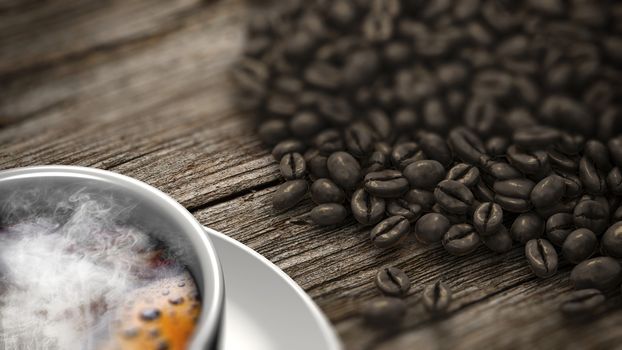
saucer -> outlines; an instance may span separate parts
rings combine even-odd
[[[265,350],[293,349],[302,350],[315,350],[319,349],[332,350],[341,350],[342,346],[331,324],[322,312],[302,288],[274,264],[256,252],[234,239],[206,227],[205,229],[214,245],[222,267],[225,283],[225,315],[221,346],[222,350],[244,349]]]

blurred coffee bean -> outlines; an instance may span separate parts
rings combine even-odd
[[[333,90],[338,88],[342,83],[342,78],[341,71],[328,62],[316,61],[307,66],[304,72],[304,78],[307,83],[320,89]]]
[[[308,184],[306,180],[290,180],[280,185],[277,189],[272,196],[272,202],[274,209],[279,210],[283,210],[291,208],[297,204],[305,195],[308,189]]]
[[[344,136],[345,140],[345,144],[347,151],[351,154],[356,157],[362,158],[368,155],[373,151],[374,141],[372,131],[368,127],[361,124],[354,124],[345,130]]]
[[[536,214],[532,212],[528,212],[520,215],[515,219],[511,227],[510,232],[512,239],[524,245],[527,241],[538,239],[543,235],[544,231],[545,224],[543,220]]]
[[[598,170],[605,173],[609,172],[613,166],[611,162],[610,157],[609,150],[606,145],[601,142],[597,140],[589,140],[585,145],[584,152],[584,156],[592,162],[596,168]]]
[[[489,236],[495,234],[503,225],[503,210],[497,203],[485,202],[478,206],[473,215],[473,224],[481,236]]]
[[[323,119],[317,114],[313,112],[309,111],[300,111],[293,116],[289,123],[289,127],[293,135],[302,138],[307,138],[311,137],[315,135],[319,132],[325,127],[325,123]]]
[[[504,156],[510,144],[509,140],[507,138],[499,136],[494,136],[487,140],[485,147],[486,151],[488,155],[494,158]]]
[[[340,224],[346,219],[347,212],[344,206],[340,204],[334,203],[325,203],[317,206],[312,209],[310,215],[311,220],[316,224],[322,226],[328,226]]]
[[[560,151],[568,155],[576,155],[583,150],[585,143],[585,139],[581,134],[562,133],[555,147]]]
[[[404,271],[394,267],[387,267],[379,270],[376,275],[375,282],[376,286],[386,295],[398,297],[406,295],[411,286],[410,280]]]
[[[571,272],[570,279],[576,289],[590,289],[592,288],[604,291],[610,290],[619,286],[622,279],[622,268],[616,260],[610,257],[596,257],[582,262],[575,266]]]
[[[347,190],[353,189],[359,181],[360,177],[360,166],[357,160],[353,156],[348,153],[339,151],[341,152],[336,152],[330,155],[327,160],[327,166],[330,177],[337,185]]]
[[[575,156],[567,155],[555,149],[547,150],[548,157],[550,161],[551,167],[554,169],[560,169],[563,171],[576,172],[579,166],[579,159]]]
[[[511,236],[505,226],[502,225],[496,232],[490,235],[486,236],[481,236],[481,239],[488,248],[494,252],[499,253],[505,253],[512,249],[513,243]]]
[[[297,140],[293,139],[288,139],[280,142],[274,147],[272,151],[272,155],[275,160],[281,160],[285,154],[290,153],[304,153],[306,148],[303,143]]]
[[[515,145],[508,147],[507,154],[508,159],[512,165],[525,174],[534,175],[547,174],[550,170],[550,164],[547,152],[541,150],[529,151],[520,149]]]
[[[396,198],[402,196],[408,189],[408,180],[399,170],[383,170],[378,172],[373,172],[366,175],[364,179],[364,187],[372,195],[383,198]]]
[[[554,206],[556,204],[565,196],[565,183],[558,175],[550,175],[536,184],[533,188],[530,195],[530,199],[533,205],[537,208],[542,208]]]
[[[580,228],[569,233],[562,245],[562,255],[571,263],[577,264],[589,258],[596,252],[598,245],[598,239],[592,231],[584,228]]]
[[[416,223],[414,230],[415,239],[424,244],[430,244],[441,241],[444,235],[449,229],[451,225],[448,219],[444,215],[436,213],[429,213],[422,216]]]
[[[523,174],[517,169],[508,163],[501,161],[495,161],[487,163],[485,170],[497,180],[504,180],[515,179],[523,177]]]
[[[540,125],[521,129],[514,132],[513,139],[514,143],[523,150],[536,150],[545,149],[558,141],[561,136],[560,132],[554,128],[553,128]]]
[[[409,164],[403,170],[404,175],[411,187],[422,189],[434,189],[437,184],[445,178],[445,170],[442,164],[434,160],[420,160]]]
[[[480,178],[480,174],[478,168],[472,165],[464,163],[458,163],[451,168],[446,175],[445,179],[449,180],[453,180],[461,183],[470,188],[474,186],[479,182]]]
[[[385,219],[375,226],[370,233],[370,238],[375,247],[384,248],[392,246],[400,242],[410,231],[410,225],[408,220],[401,216],[392,216]]]
[[[451,165],[453,161],[451,151],[446,141],[442,137],[435,133],[428,132],[420,133],[419,142],[419,146],[426,156],[428,158],[436,161],[443,165],[443,167],[447,168]]]
[[[398,169],[402,170],[408,165],[417,161],[426,159],[425,155],[417,143],[413,142],[407,142],[405,143],[401,143],[395,146],[392,151],[391,155],[391,159],[393,163]]]
[[[393,122],[395,126],[396,130],[403,132],[413,131],[418,125],[418,117],[415,111],[407,108],[399,109],[395,114],[393,118]]]
[[[462,256],[470,253],[477,249],[481,242],[479,236],[473,226],[466,224],[457,224],[450,227],[448,231],[443,236],[442,243],[446,251],[455,256]]]
[[[609,223],[609,211],[603,204],[595,200],[591,200],[581,200],[574,209],[573,216],[575,226],[579,228],[585,228],[589,229],[599,236],[603,234],[607,228]]]
[[[495,193],[494,201],[498,203],[505,210],[518,213],[525,212],[531,209],[532,205],[529,198],[532,190],[535,185],[531,180],[524,178],[513,179],[500,181],[496,181],[493,186]]]
[[[373,225],[383,220],[386,206],[384,199],[376,197],[369,193],[362,187],[354,192],[351,201],[351,207],[352,213],[356,221],[364,225]]]
[[[434,191],[434,196],[438,204],[445,210],[453,214],[463,214],[467,212],[473,203],[474,198],[472,192],[462,183],[452,180],[444,180],[439,183]]]
[[[560,310],[564,315],[572,317],[575,316],[582,316],[590,313],[596,310],[599,306],[603,304],[605,300],[605,296],[597,289],[582,289],[580,290],[572,291],[562,305],[561,304]]]
[[[419,189],[411,189],[406,193],[404,197],[408,202],[413,203],[419,204],[423,209],[428,210],[435,204],[434,193],[431,191]]]
[[[610,139],[607,144],[612,159],[616,166],[621,167],[622,167],[622,136],[617,136],[617,137]]]
[[[333,153],[344,149],[344,145],[343,140],[339,132],[335,129],[326,129],[316,135],[313,141],[314,145],[318,149],[320,153],[327,156]]]
[[[482,157],[485,153],[485,149],[479,137],[465,128],[455,128],[449,133],[448,143],[453,152],[458,158],[467,163],[474,165],[482,164]]]
[[[609,191],[613,194],[618,196],[622,195],[622,173],[619,167],[615,166],[617,167],[612,168],[608,174],[606,180]]]
[[[450,288],[439,280],[433,284],[426,286],[423,291],[421,300],[423,304],[425,309],[430,313],[434,315],[438,315],[443,313],[447,311],[450,305],[452,298],[452,293]]]
[[[387,203],[386,208],[387,213],[391,216],[397,215],[402,216],[408,219],[412,223],[416,222],[419,219],[423,212],[422,206],[418,204],[408,202],[407,200],[399,198],[391,200]]]
[[[402,299],[393,297],[383,297],[371,301],[364,305],[361,311],[361,313],[366,323],[376,326],[389,327],[393,326],[401,321],[405,315],[407,310],[407,305]]]
[[[334,182],[329,179],[324,178],[320,178],[312,183],[310,191],[311,197],[313,201],[317,204],[332,203],[342,203],[345,199],[345,195],[342,189],[339,188]]]
[[[287,125],[284,120],[278,119],[271,119],[263,122],[259,125],[258,130],[258,134],[260,138],[265,144],[270,145],[275,145],[289,137],[289,133]]]
[[[544,239],[533,239],[526,242],[525,249],[525,254],[530,267],[535,275],[541,278],[546,278],[552,276],[557,272],[558,262],[558,256],[555,249],[551,243]]]
[[[561,247],[569,234],[574,228],[574,219],[572,213],[558,213],[549,217],[546,222],[546,236],[548,240],[557,246]]]
[[[299,179],[305,176],[306,170],[306,163],[303,157],[300,153],[295,152],[286,154],[281,158],[280,165],[280,172],[284,179],[289,180]]]
[[[491,100],[485,97],[473,97],[467,104],[464,114],[464,122],[466,126],[475,131],[480,135],[489,136],[497,124],[498,112],[495,103]],[[485,93],[490,94],[495,90],[494,88]]]
[[[609,227],[606,231],[602,237],[601,242],[601,249],[603,253],[612,257],[618,259],[622,258],[622,222],[617,222]]]
[[[327,157],[323,155],[316,149],[310,149],[304,154],[304,158],[308,167],[310,173],[316,178],[326,178],[330,175],[328,174],[327,161]]]

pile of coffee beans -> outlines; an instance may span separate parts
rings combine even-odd
[[[482,245],[497,253],[505,253],[517,244],[524,245],[526,260],[536,276],[545,278],[555,274],[562,259],[576,265],[570,277],[579,291],[562,307],[566,315],[595,308],[605,298],[599,293],[620,285],[622,272],[618,259],[622,258],[622,134],[622,3],[604,0],[440,0],[436,1],[364,0],[291,1],[276,10],[251,15],[245,52],[232,74],[239,85],[238,104],[255,112],[258,122],[258,135],[271,148],[285,182],[274,192],[273,205],[279,212],[294,206],[309,193],[316,205],[308,216],[313,223],[323,226],[341,225],[350,217],[369,229],[370,243],[381,249],[397,245],[411,234],[422,244],[440,243],[450,255],[469,255]],[[370,314],[400,308],[404,276],[386,269],[376,283],[389,297],[371,309]],[[423,304],[434,313],[446,309],[451,292],[441,283],[424,290]]]

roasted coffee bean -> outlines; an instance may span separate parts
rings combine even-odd
[[[570,317],[586,315],[596,310],[599,306],[603,304],[606,299],[602,292],[597,289],[582,289],[570,292],[567,298],[560,307],[560,311],[565,315]]]
[[[307,83],[318,88],[328,90],[334,90],[341,86],[343,78],[340,70],[328,62],[316,61],[307,66],[304,72],[304,78]]]
[[[504,156],[510,144],[509,140],[506,138],[498,136],[489,138],[485,144],[485,148],[488,155],[494,158]]]
[[[281,159],[280,164],[280,171],[283,178],[287,180],[291,180],[303,178],[306,172],[306,163],[302,155],[299,153],[294,152],[285,154]]]
[[[602,237],[601,242],[601,249],[604,255],[605,254],[618,259],[622,258],[622,222],[617,222],[609,227],[606,231]]]
[[[404,175],[398,170],[384,170],[377,172],[373,172],[366,175],[364,179],[364,188],[370,193],[375,196],[383,198],[396,198],[402,196],[408,189],[408,181]]]
[[[447,168],[451,165],[453,161],[451,151],[446,141],[439,135],[435,133],[425,132],[420,134],[419,141],[419,146],[426,156],[428,158],[436,161],[443,165],[443,167]]]
[[[596,252],[598,244],[598,239],[592,231],[584,228],[580,228],[571,232],[566,238],[562,246],[562,254],[571,263],[577,264],[589,258]]]
[[[404,169],[408,165],[417,161],[425,159],[425,155],[417,143],[413,142],[407,142],[405,143],[401,143],[395,146],[391,154],[391,159],[393,163],[396,167],[400,169]]]
[[[322,154],[327,156],[333,153],[344,149],[344,145],[343,140],[339,132],[335,129],[327,129],[317,134],[314,139],[313,142],[315,146]]]
[[[579,159],[575,156],[565,154],[555,149],[549,149],[547,151],[550,163],[553,169],[557,170],[561,170],[569,172],[576,172],[579,166]]]
[[[272,115],[283,117],[289,116],[293,114],[297,111],[298,107],[297,101],[288,96],[284,94],[279,93],[275,93],[267,97],[266,105],[266,109],[269,114]]]
[[[608,174],[606,180],[609,191],[613,194],[618,196],[622,195],[622,172],[619,167],[615,166],[617,167],[612,168]]]
[[[272,196],[272,202],[274,209],[279,210],[283,210],[291,208],[297,204],[305,195],[308,189],[308,184],[306,180],[290,180],[280,185],[277,189]]]
[[[598,170],[593,162],[584,155],[579,162],[579,176],[582,183],[585,189],[588,193],[597,195],[605,193],[607,187],[605,174]]]
[[[374,141],[373,135],[371,130],[366,126],[362,124],[355,124],[345,130],[345,142],[346,148],[350,154],[356,157],[362,158],[368,155],[373,151]]]
[[[377,224],[370,233],[370,237],[373,243],[376,247],[383,248],[392,246],[398,243],[410,232],[410,225],[408,220],[401,216],[391,216]]]
[[[306,148],[303,143],[298,140],[293,139],[289,139],[280,142],[273,148],[272,153],[273,158],[280,161],[285,154],[290,153],[304,153]]]
[[[438,204],[446,211],[453,214],[462,214],[467,213],[473,202],[474,198],[472,192],[462,183],[452,180],[443,180],[438,185],[434,191],[434,196]]]
[[[519,213],[527,211],[531,209],[532,205],[529,198],[532,190],[535,185],[533,181],[525,178],[517,178],[508,180],[496,181],[493,186],[495,193],[494,201],[498,203],[506,211]]]
[[[369,157],[365,163],[365,167],[362,172],[364,176],[370,173],[381,171],[386,169],[388,165],[388,156],[384,153],[380,151],[374,151]]]
[[[559,213],[572,213],[578,202],[578,199],[567,200],[558,202],[553,205],[548,207],[536,208],[535,210],[542,218],[547,219],[552,216]]]
[[[611,162],[610,157],[609,150],[606,145],[599,141],[595,140],[590,140],[586,142],[584,150],[584,156],[590,160],[599,171],[606,173],[610,171],[613,166]]]
[[[327,178],[329,175],[327,165],[327,157],[323,155],[316,149],[311,149],[304,153],[304,158],[308,167],[310,173],[313,177],[318,178]]]
[[[393,131],[389,117],[387,116],[385,112],[379,109],[372,109],[368,114],[366,120],[369,124],[377,136],[377,138],[381,140],[385,140],[389,139]]]
[[[316,224],[322,226],[327,226],[336,225],[342,223],[346,218],[347,212],[344,206],[340,204],[334,203],[325,203],[317,206],[312,209],[310,215],[311,220]]]
[[[339,151],[341,152],[336,152],[330,155],[327,160],[327,168],[331,179],[339,186],[347,190],[353,189],[359,181],[361,173],[361,169],[359,163],[353,156],[348,153]]]
[[[562,133],[555,147],[560,151],[568,155],[575,155],[582,151],[585,144],[585,140],[583,136],[578,134]]]
[[[576,227],[589,229],[599,236],[603,234],[607,228],[609,223],[609,211],[602,203],[595,200],[586,199],[588,200],[581,200],[574,209],[573,216],[574,223]]]
[[[391,216],[397,215],[402,216],[408,219],[412,223],[416,222],[420,217],[422,215],[423,209],[421,205],[413,203],[411,203],[404,199],[395,199],[389,201],[386,206],[386,212]]]
[[[544,149],[556,143],[562,135],[557,129],[541,125],[531,127],[518,130],[514,132],[513,139],[514,143],[522,149],[527,150],[537,150]]]
[[[530,267],[535,275],[541,278],[546,278],[552,276],[557,272],[558,262],[558,256],[556,251],[551,243],[544,239],[532,239],[527,242],[525,246],[525,254]]]
[[[415,238],[420,242],[424,244],[430,244],[441,241],[444,234],[448,231],[451,226],[450,221],[444,215],[436,213],[427,213],[417,220],[414,231]]]
[[[486,171],[491,175],[497,180],[505,180],[521,178],[523,177],[522,173],[517,169],[508,163],[501,161],[495,161],[493,162],[489,162],[486,167]]]
[[[557,246],[561,247],[569,234],[573,231],[574,225],[574,219],[572,214],[568,213],[558,213],[549,217],[546,222],[546,235],[547,239]]]
[[[364,189],[360,188],[354,192],[351,201],[351,207],[352,213],[356,221],[364,225],[373,225],[383,220],[386,206],[384,199],[373,196]]]
[[[361,49],[350,54],[346,57],[343,69],[344,83],[351,87],[357,87],[367,83],[374,77],[379,66],[380,60],[379,55],[376,51],[369,49]]]
[[[537,208],[551,207],[557,203],[564,197],[565,191],[565,183],[558,175],[550,175],[536,184],[533,188],[530,195],[530,199],[533,205]]]
[[[325,127],[325,123],[323,119],[316,113],[309,111],[300,111],[293,116],[289,123],[289,127],[293,135],[297,137],[304,138],[309,138],[315,135],[319,132]]]
[[[484,183],[485,182],[480,179],[480,180],[472,189],[474,195],[476,199],[482,202],[491,202],[495,200],[495,193]]]
[[[503,225],[503,210],[497,203],[485,202],[478,206],[473,215],[473,225],[482,236],[487,236],[495,234]]]
[[[464,122],[466,126],[475,131],[480,135],[488,136],[493,130],[497,123],[498,114],[497,107],[493,101],[491,100],[489,96],[474,96],[467,104],[464,114]],[[477,90],[475,93],[478,94]]]
[[[318,100],[318,109],[319,113],[323,116],[325,120],[334,125],[339,126],[344,126],[351,122],[353,118],[353,113],[349,104],[346,100],[338,97],[324,96]]]
[[[479,137],[465,128],[455,128],[449,133],[448,143],[453,152],[458,158],[467,163],[474,165],[483,164],[485,161],[485,147]]]
[[[395,323],[399,323],[406,314],[407,306],[405,302],[402,299],[393,297],[383,297],[370,301],[362,308],[361,313],[366,323],[376,326],[389,327],[394,326]]]
[[[619,286],[622,279],[622,268],[616,260],[610,257],[596,257],[582,262],[575,266],[571,272],[570,279],[576,289],[587,289],[594,288],[603,291],[610,290]]]
[[[469,212],[462,214],[456,214],[448,212],[442,208],[439,204],[436,204],[432,206],[431,211],[434,213],[442,214],[444,216],[449,220],[451,224],[457,224],[466,222],[469,218],[469,214],[473,214]],[[468,209],[471,210],[471,208]]]
[[[453,255],[458,256],[466,255],[476,250],[480,243],[480,238],[473,226],[466,224],[457,224],[450,227],[448,231],[443,236],[442,243],[446,251]]]
[[[579,178],[576,174],[568,172],[558,170],[554,172],[564,181],[565,191],[565,198],[576,198],[582,194],[583,186]]]
[[[515,219],[511,227],[510,232],[512,239],[522,244],[524,244],[528,241],[540,238],[543,234],[545,225],[544,221],[536,214],[532,212],[528,212],[520,215]]]
[[[422,302],[426,310],[432,314],[435,315],[441,314],[447,311],[450,305],[452,298],[452,293],[449,287],[439,280],[432,284],[425,287],[422,294]]]
[[[393,33],[393,21],[391,16],[387,14],[381,13],[373,13],[366,17],[363,23],[362,28],[363,34],[365,38],[371,42],[384,42],[390,39]]]
[[[258,134],[260,138],[265,144],[270,145],[275,145],[281,141],[285,140],[289,137],[289,133],[287,125],[284,120],[278,119],[271,119],[263,122],[258,128]]]
[[[422,189],[434,189],[437,184],[445,178],[445,170],[442,164],[434,160],[420,160],[409,164],[403,170],[404,175],[411,187]]]
[[[550,170],[550,164],[547,151],[539,150],[528,151],[519,149],[516,145],[513,145],[508,148],[507,155],[508,159],[512,165],[525,174],[532,175],[539,175],[548,173]]]
[[[419,120],[418,116],[414,110],[407,108],[402,108],[395,113],[393,117],[393,123],[395,126],[396,130],[405,131],[412,131],[417,127]]]
[[[622,205],[621,205],[612,213],[611,217],[611,221],[613,222],[622,221]]]
[[[322,178],[317,180],[312,183],[310,191],[312,200],[317,204],[332,203],[342,203],[345,199],[345,193],[334,182],[329,179]]]
[[[503,253],[507,252],[512,249],[513,243],[512,239],[507,229],[502,225],[496,232],[490,235],[486,236],[481,236],[481,239],[488,248],[494,252],[499,253]]]
[[[476,185],[479,181],[480,177],[480,173],[477,167],[469,164],[464,163],[460,163],[453,166],[448,172],[446,176],[446,180],[453,180],[461,183],[470,188]]]
[[[432,191],[423,190],[419,189],[411,189],[406,193],[404,197],[408,202],[418,204],[424,209],[427,210],[431,209],[435,202],[434,195]]]
[[[610,154],[611,158],[617,167],[622,167],[622,136],[618,136],[614,138],[613,138],[608,141],[608,147]]]
[[[449,127],[450,121],[440,100],[435,98],[432,98],[425,101],[423,108],[423,121],[427,129],[433,132],[443,132]]]
[[[400,269],[393,267],[387,267],[379,270],[376,275],[375,282],[376,286],[385,294],[391,296],[400,297],[406,295],[411,286],[410,280],[406,274]]]

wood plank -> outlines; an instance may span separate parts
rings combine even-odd
[[[232,85],[227,73],[242,44],[242,5],[236,1],[217,3],[213,8],[200,11],[179,32],[139,45],[132,45],[66,66],[55,67],[35,75],[16,78],[1,99],[0,115],[13,115],[19,118],[33,114],[32,118],[0,130],[0,168],[45,164],[65,164],[91,166],[113,170],[145,181],[168,192],[184,205],[194,207],[226,197],[234,193],[275,182],[278,174],[275,163],[256,137],[251,116],[238,113],[231,98]]]

